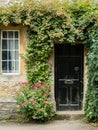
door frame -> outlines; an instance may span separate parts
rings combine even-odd
[[[82,79],[83,77],[83,93],[81,99],[82,97],[82,102],[80,107],[82,107],[78,110],[83,109],[85,97],[85,92],[87,89],[87,81],[86,82],[85,86],[84,83],[85,78],[87,80],[87,77],[85,74],[87,71],[86,60],[86,56],[87,52],[84,46],[83,45],[82,56],[82,61],[83,59],[82,64],[83,64],[82,67],[83,65],[82,71],[83,69]],[[55,103],[56,101],[56,97],[57,93],[56,84],[57,86],[56,81],[56,77],[57,79],[56,72],[56,68],[57,70],[56,65],[56,58],[55,49],[56,49],[54,45],[54,93]],[[60,110],[58,108],[58,104],[56,102],[56,110]],[[85,87],[85,88],[84,89],[84,87]]]

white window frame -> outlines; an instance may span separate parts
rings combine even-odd
[[[1,71],[2,75],[19,75],[20,73],[20,56],[19,57],[19,71],[18,69],[19,72],[15,73],[4,73],[2,70],[2,39],[4,39],[3,36],[3,32],[6,31],[6,32],[13,31],[13,32],[17,31],[18,33],[18,35],[19,37],[17,38],[19,42],[18,41],[19,47],[18,51],[19,49],[19,54],[20,54],[20,30],[1,30]],[[5,38],[6,40],[11,38]]]

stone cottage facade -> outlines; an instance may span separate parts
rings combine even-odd
[[[19,89],[18,82],[25,81],[26,81],[25,71],[25,67],[24,62],[20,55],[25,53],[26,43],[27,43],[26,32],[26,28],[21,26],[14,27],[12,26],[4,27],[6,26],[0,26],[1,40],[1,42],[0,47],[2,51],[1,50],[1,55],[0,57],[1,61],[0,68],[1,66],[0,83],[0,114],[0,118],[6,118],[11,114],[14,115],[14,110],[16,110],[16,102],[13,97],[15,96],[15,94],[18,90]],[[14,45],[11,45],[11,43],[13,44],[14,42]],[[8,48],[9,45],[9,50]],[[9,55],[9,59],[8,57]],[[9,115],[7,115],[8,113]]]
[[[13,118],[18,114],[16,114],[17,108],[16,102],[14,98],[15,94],[19,89],[18,82],[25,81],[26,81],[26,77],[25,70],[24,60],[21,58],[21,54],[24,54],[27,42],[26,32],[27,28],[20,25],[15,27],[11,26],[12,25],[6,26],[0,25],[0,51],[1,49],[0,54],[1,52],[0,57],[0,77],[0,119],[6,119],[10,117]],[[17,0],[0,0],[0,5],[3,6],[7,6],[8,4],[12,4],[16,2],[20,2]]]
[[[85,47],[81,45],[77,47],[77,45],[73,47],[69,46],[64,47],[63,45],[59,47],[58,46],[60,45],[55,45],[54,52],[51,57],[52,63],[53,61],[52,68],[52,80],[53,78],[52,85],[52,97],[53,99],[56,103],[56,108],[58,111],[62,111],[66,110],[70,111],[71,110],[78,110],[83,111],[84,107],[85,97],[85,93],[87,89],[87,75],[86,56],[87,52]],[[17,108],[16,102],[14,98],[15,94],[19,89],[18,82],[25,81],[26,81],[26,77],[25,66],[24,60],[21,57],[22,54],[25,54],[26,45],[28,41],[26,30],[27,32],[27,27],[21,25],[17,26],[7,25],[9,26],[0,25],[0,53],[0,71],[1,69],[0,74],[0,119],[5,118],[5,119],[10,117],[13,118],[16,116]],[[11,4],[14,2],[18,2],[18,0],[14,1],[15,0],[0,0],[0,5],[4,5]],[[67,59],[69,64],[65,64]],[[75,50],[80,50],[77,53],[77,55]],[[64,88],[65,84],[67,86]],[[63,53],[58,53],[58,52],[62,52]],[[63,72],[66,71],[66,74]]]

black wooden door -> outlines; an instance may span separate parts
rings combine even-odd
[[[82,106],[83,88],[83,48],[85,48],[81,45],[57,45],[56,43],[55,48],[55,97],[57,106],[57,110],[80,110]]]

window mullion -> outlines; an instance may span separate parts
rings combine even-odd
[[[15,32],[13,32],[13,44],[14,56],[13,63],[14,61],[13,65],[14,63],[14,73],[15,71],[15,38],[14,40],[15,36]]]
[[[8,34],[8,30],[7,32],[7,73],[9,73],[9,45]]]

